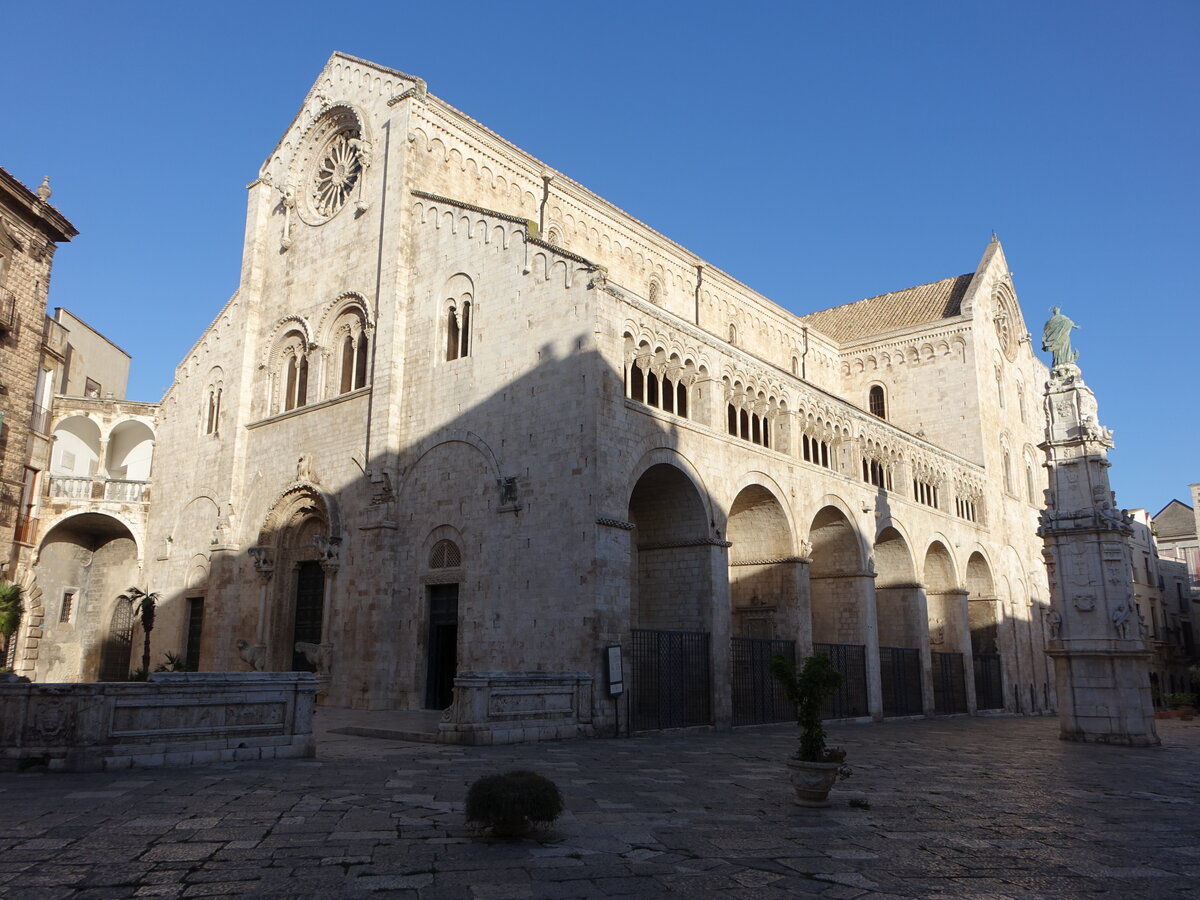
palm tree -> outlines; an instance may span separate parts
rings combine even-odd
[[[160,599],[160,595],[156,592],[146,592],[135,586],[131,587],[117,598],[133,604],[133,612],[140,617],[144,635],[144,642],[141,671],[148,674],[150,663],[150,641],[155,622],[156,606]]]
[[[0,583],[0,635],[3,639],[2,646],[3,651],[0,655],[0,669],[7,665],[8,657],[11,649],[10,644],[12,634],[17,630],[22,616],[23,606],[23,589],[21,585],[8,582]]]

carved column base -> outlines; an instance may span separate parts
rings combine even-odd
[[[1151,654],[1143,651],[1083,650],[1052,648],[1046,652],[1054,659],[1059,706],[1060,738],[1064,740],[1136,746],[1156,746],[1161,743],[1155,728],[1153,706],[1147,674],[1147,662]]]

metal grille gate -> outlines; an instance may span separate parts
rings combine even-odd
[[[866,659],[865,646],[821,643],[813,643],[813,653],[826,653],[830,658],[834,668],[842,675],[842,683],[823,708],[822,717],[827,719],[861,717],[867,715]]]
[[[919,649],[887,647],[879,647],[883,712],[884,717],[893,716],[917,715],[923,713],[920,654]]]
[[[776,653],[795,665],[795,641],[744,638],[731,638],[732,699],[733,725],[738,726],[790,721],[796,717],[794,707],[786,699],[782,686],[769,673],[769,662]]]
[[[968,712],[962,653],[948,652],[932,652],[932,670],[935,706],[935,714],[940,715],[948,715]]]
[[[977,710],[1002,709],[1004,705],[1000,655],[996,653],[976,653],[973,658],[976,699]]]
[[[653,730],[711,724],[711,694],[710,635],[705,632],[692,632],[633,629],[630,664],[629,720],[632,731]]]

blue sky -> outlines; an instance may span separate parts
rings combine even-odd
[[[237,286],[248,182],[289,123],[330,52],[340,49],[426,78],[431,91],[772,299],[801,313],[974,270],[993,229],[1003,241],[1029,329],[1037,335],[1053,303],[1075,318],[1083,371],[1117,440],[1112,477],[1120,505],[1157,509],[1199,480],[1196,343],[1200,328],[1194,263],[1200,241],[1197,149],[1200,145],[1200,2],[1020,2],[660,3],[363,3],[111,3],[10,4],[3,14],[8,107],[0,122],[0,164],[31,186],[51,175],[54,203],[82,232],[56,255],[50,305],[69,308],[134,355],[129,397],[157,401],[186,351]]]

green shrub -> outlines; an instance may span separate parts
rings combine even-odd
[[[494,834],[517,834],[528,830],[532,823],[551,823],[560,815],[564,808],[561,793],[552,781],[531,771],[515,770],[505,773],[481,777],[472,784],[467,793],[465,809],[467,821],[492,827]]]
[[[845,757],[845,750],[827,747],[821,716],[822,707],[828,698],[841,684],[841,675],[834,667],[827,654],[816,653],[805,660],[799,671],[782,654],[776,654],[770,661],[769,672],[783,687],[786,698],[796,706],[797,723],[801,730],[800,745],[794,757],[802,762],[842,762]]]

